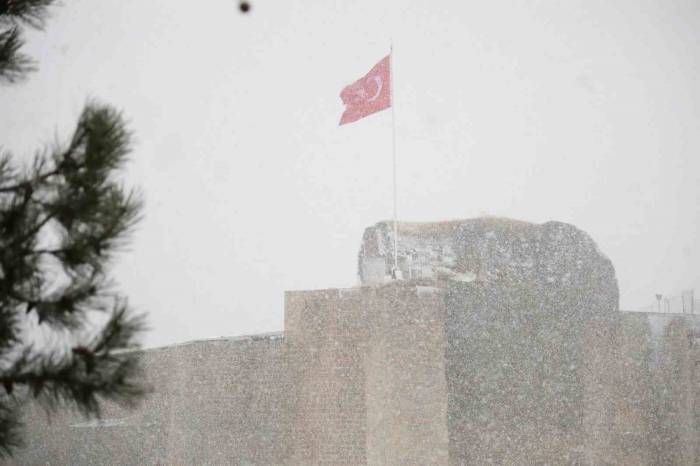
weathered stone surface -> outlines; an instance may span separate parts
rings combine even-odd
[[[454,283],[446,292],[448,411],[451,464],[629,464],[668,464],[687,465],[700,464],[700,372],[697,367],[700,362],[700,316],[621,312],[605,313],[591,307],[601,304],[589,295],[559,291],[549,295],[544,292],[531,294],[510,284]]]
[[[548,286],[552,288],[574,289],[605,294],[604,299],[611,304],[611,310],[617,310],[619,297],[614,269],[609,259],[601,253],[589,235],[571,225],[559,222],[548,222],[540,225],[508,219],[487,217],[446,222],[422,223],[398,222],[398,264],[404,278],[430,283],[460,282],[518,283],[522,286]],[[365,230],[358,258],[358,273],[362,284],[367,285],[385,282],[389,278],[394,262],[392,222],[381,222]]]
[[[143,352],[147,377],[156,390],[138,410],[129,412],[110,405],[101,421],[85,421],[75,414],[58,413],[49,425],[39,409],[32,408],[27,417],[30,446],[8,464],[63,464],[360,465],[568,464],[591,465],[700,465],[700,315],[671,315],[618,312],[614,269],[585,234],[560,223],[494,232],[495,243],[478,239],[494,231],[492,223],[477,222],[462,230],[473,250],[456,253],[451,278],[405,280],[380,286],[285,293],[285,333],[196,342]],[[454,279],[472,269],[457,264],[482,263],[471,281]],[[537,247],[544,259],[530,263],[526,249]]]
[[[281,333],[257,336],[203,341],[144,351],[143,356],[147,379],[155,390],[137,411],[129,411],[108,403],[101,420],[87,420],[75,413],[59,412],[48,418],[41,408],[34,406],[27,414],[28,448],[8,463],[19,465],[185,465],[199,464],[220,465],[284,464],[289,456],[290,405],[293,392]]]
[[[440,293],[427,292],[405,283],[398,283],[380,288],[291,292],[286,294],[285,333],[288,344],[299,357],[297,425],[304,456],[295,456],[290,464],[328,464],[415,465],[448,464],[448,440],[446,418],[445,339],[443,298]]]
[[[30,447],[8,464],[53,464],[215,464],[254,465],[369,464],[373,465],[484,464],[668,464],[685,465],[700,464],[699,434],[700,388],[700,316],[616,312],[608,319],[589,317],[570,325],[548,302],[483,283],[456,284],[450,289],[426,288],[403,282],[380,287],[287,293],[285,334],[198,342],[144,352],[147,376],[157,390],[140,409],[132,412],[110,406],[101,422],[83,420],[77,415],[57,414],[50,424],[38,409],[28,413]]]

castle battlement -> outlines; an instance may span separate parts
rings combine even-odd
[[[328,465],[598,464],[698,464],[700,460],[700,341],[700,316],[622,312],[618,311],[617,283],[608,260],[572,227],[556,227],[539,239],[539,249],[554,251],[546,260],[540,257],[533,276],[500,271],[500,258],[514,255],[513,243],[491,240],[471,245],[484,266],[484,279],[464,281],[421,277],[355,288],[286,292],[284,332],[263,335],[206,340],[143,351],[143,364],[154,391],[135,412],[108,405],[101,422],[88,422],[74,414],[57,414],[49,425],[39,407],[28,413],[31,445],[15,460],[19,464],[150,464]],[[512,270],[529,262],[525,251]]]

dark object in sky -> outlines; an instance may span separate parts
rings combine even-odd
[[[251,6],[248,2],[244,1],[241,1],[239,5],[239,8],[242,13],[246,13],[250,11]]]

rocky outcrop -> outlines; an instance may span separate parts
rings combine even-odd
[[[535,224],[510,219],[486,217],[445,222],[423,223],[410,223],[402,222],[398,224],[398,266],[403,278],[438,285],[448,282],[511,282],[526,286],[541,286],[593,291],[599,292],[604,289],[609,302],[617,309],[618,297],[617,283],[613,264],[598,248],[590,236],[572,225],[554,221],[541,224]],[[391,222],[380,222],[365,230],[359,254],[358,272],[362,286],[389,282],[394,261],[393,240],[393,226]]]

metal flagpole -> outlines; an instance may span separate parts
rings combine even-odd
[[[396,129],[394,87],[394,68],[393,45],[393,40],[390,46],[390,94],[392,113],[392,135],[393,157],[393,219],[394,241],[394,267],[392,273],[392,279],[398,279],[399,277],[397,243],[398,238],[397,215],[397,188],[396,165],[396,160],[397,156],[396,149]]]

